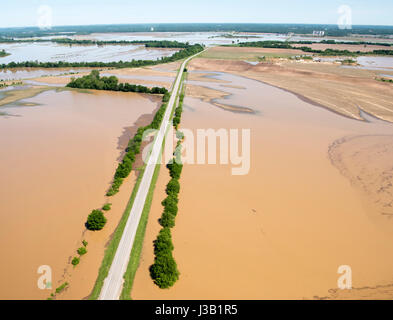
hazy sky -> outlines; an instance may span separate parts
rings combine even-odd
[[[339,18],[338,9],[341,5],[349,5],[352,10],[352,24],[385,25],[393,25],[393,0],[387,0],[282,0],[276,1],[266,0],[141,0],[21,0],[1,0],[0,27],[31,26],[36,26],[39,18],[38,9],[41,5],[49,5],[52,9],[53,25],[119,24],[128,23],[203,22],[225,22],[276,23],[309,23],[336,24]]]

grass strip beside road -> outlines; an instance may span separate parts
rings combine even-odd
[[[152,180],[141,217],[136,234],[127,269],[124,275],[124,282],[122,291],[120,296],[120,300],[131,300],[131,292],[136,272],[139,266],[140,257],[143,245],[147,224],[153,197],[156,184],[159,175],[161,164],[157,164],[153,175]]]
[[[98,276],[91,294],[89,297],[89,300],[96,300],[98,299],[105,280],[107,276],[115,255],[117,249],[122,236],[135,199],[137,193],[143,176],[146,165],[144,165],[140,171],[139,175],[135,184],[133,190],[126,208],[120,221],[106,250],[105,251],[103,260],[101,266],[99,270]]]

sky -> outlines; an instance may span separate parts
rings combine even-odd
[[[348,5],[352,11],[352,25],[393,25],[393,0],[348,0],[344,1],[336,0],[281,0],[277,1],[267,0],[120,0],[2,0],[0,14],[0,28],[9,27],[36,26],[42,17],[43,11],[39,11],[40,6],[50,6],[52,13],[52,25],[56,26],[69,25],[110,24],[153,23],[190,23],[194,22],[207,23],[298,23],[327,24],[336,24],[339,18],[338,8],[342,5]]]

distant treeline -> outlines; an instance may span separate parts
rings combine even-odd
[[[308,40],[310,41],[287,41],[287,43],[292,44],[336,44],[355,45],[373,45],[384,46],[388,47],[393,46],[393,43],[383,43],[375,42],[355,41],[342,41],[330,40],[314,41]]]
[[[370,55],[393,55],[393,50],[374,50],[370,52],[353,51],[332,49],[320,50],[315,50],[307,46],[297,47],[290,45],[297,42],[291,42],[269,41],[260,41],[258,42],[246,42],[240,43],[234,46],[247,47],[274,48],[287,49],[301,50],[305,52],[313,53],[318,54],[324,56],[347,56]]]
[[[67,68],[72,67],[81,68],[85,67],[96,68],[107,68],[105,67],[114,68],[131,68],[138,67],[149,66],[172,62],[184,59],[194,55],[204,50],[203,46],[199,44],[190,45],[186,48],[180,51],[176,52],[170,57],[162,57],[156,60],[135,60],[129,61],[107,62],[67,62],[63,61],[55,62],[41,62],[35,61],[15,62],[11,62],[7,64],[0,64],[0,68],[6,69],[15,68],[25,68],[29,67],[44,68]]]
[[[347,36],[352,34],[371,35],[393,35],[393,26],[381,26],[353,25],[351,29],[340,30],[336,24],[274,24],[242,23],[173,23],[171,24],[133,24],[111,25],[64,26],[57,26],[53,27],[49,30],[42,30],[37,27],[11,28],[4,28],[0,29],[0,37],[33,37],[77,34],[84,35],[94,33],[141,32],[232,32],[278,33],[285,34],[291,33],[298,34],[311,34],[315,31],[324,31],[326,36]]]
[[[356,41],[357,42],[345,41],[327,40],[323,40],[318,43],[330,44],[337,44],[356,45],[374,45],[385,46],[390,47],[388,46],[393,46],[393,43],[378,43],[374,42]],[[310,42],[313,43],[317,43],[319,42]]]
[[[66,85],[67,87],[85,89],[105,90],[127,92],[134,92],[152,94],[165,94],[169,91],[165,88],[160,87],[156,87],[150,88],[145,86],[137,85],[126,83],[119,83],[118,78],[114,76],[106,77],[100,77],[99,70],[93,70],[90,74],[79,78],[72,78],[71,82]]]
[[[132,41],[124,40],[106,40],[108,41],[90,40],[75,39],[65,38],[43,39],[26,39],[4,38],[0,38],[0,43],[38,43],[49,42],[61,44],[78,45],[95,45],[99,46],[110,45],[128,45],[132,44],[145,45],[145,47],[158,48],[186,48],[190,47],[190,43],[182,43],[177,41],[161,40],[163,41],[155,40],[136,40]]]

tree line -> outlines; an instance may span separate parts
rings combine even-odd
[[[370,55],[393,55],[393,50],[374,50],[370,52],[353,51],[333,49],[315,50],[307,46],[297,47],[290,45],[298,42],[291,42],[269,41],[260,41],[256,42],[244,42],[234,46],[247,47],[272,48],[289,49],[300,50],[305,52],[314,53],[324,56],[349,56]]]
[[[175,225],[175,219],[178,213],[178,195],[180,191],[180,185],[179,181],[182,171],[183,165],[177,162],[174,157],[167,167],[170,173],[171,179],[167,185],[166,190],[167,197],[162,202],[164,209],[159,222],[162,227],[154,243],[154,252],[155,256],[154,263],[150,268],[150,274],[156,285],[163,289],[173,286],[179,278],[180,273],[173,255],[174,246],[172,241],[171,230]]]
[[[164,94],[168,93],[168,89],[161,87],[156,87],[150,88],[145,86],[126,83],[119,83],[117,76],[104,77],[100,77],[99,70],[93,70],[90,74],[79,78],[72,78],[70,82],[65,87],[84,89],[107,90],[113,91],[130,92],[134,92],[152,94]]]
[[[42,39],[26,39],[4,38],[0,38],[0,43],[45,43],[49,42],[53,43],[73,45],[95,45],[99,46],[110,45],[145,45],[145,47],[158,48],[181,48],[185,49],[191,46],[188,42],[184,43],[176,41],[164,40],[131,40],[133,41],[125,40],[100,40],[78,39],[64,38]]]
[[[204,50],[203,46],[199,44],[196,44],[174,53],[172,56],[166,57],[162,57],[156,60],[139,60],[125,61],[103,62],[64,62],[66,61],[50,62],[27,61],[23,62],[11,62],[7,64],[0,64],[0,68],[4,69],[19,68],[72,68],[70,67],[81,68],[87,67],[94,68],[134,68],[138,67],[151,66],[160,64],[173,62],[187,58],[196,54]]]
[[[171,178],[166,187],[166,192],[167,196],[161,203],[164,208],[159,222],[162,227],[156,239],[153,243],[155,256],[154,263],[150,268],[150,275],[156,285],[162,289],[171,288],[179,278],[180,273],[173,255],[174,246],[172,241],[171,230],[175,225],[175,220],[178,213],[178,209],[180,186],[179,180],[183,169],[183,165],[181,161],[181,145],[185,135],[179,131],[176,131],[177,143],[173,157],[166,166],[169,172]],[[181,120],[181,115],[183,110],[184,92],[182,92],[179,98],[179,106],[176,108],[173,119],[173,124],[176,130]]]
[[[170,96],[169,92],[166,92],[163,97],[161,106],[155,115],[152,122],[147,126],[138,128],[137,132],[134,137],[130,140],[127,148],[126,153],[122,161],[118,166],[115,173],[114,179],[110,188],[107,193],[107,196],[112,196],[118,193],[119,189],[123,182],[125,178],[127,178],[131,172],[137,155],[140,153],[143,136],[146,130],[153,129],[158,130],[160,126],[166,110],[167,104],[169,100]]]

